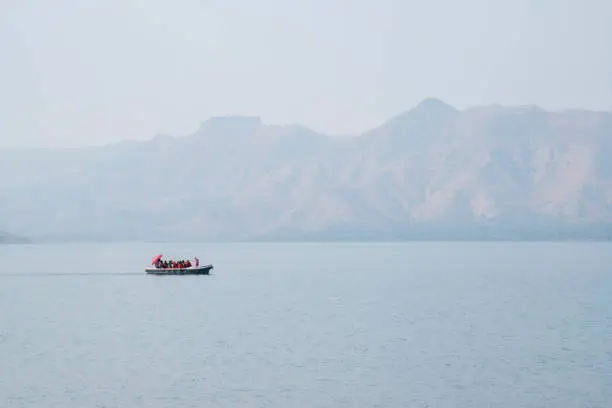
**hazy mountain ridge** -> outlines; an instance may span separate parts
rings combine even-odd
[[[20,243],[24,243],[28,242],[25,238],[16,236],[7,232],[3,231],[0,231],[0,244],[9,244]]]
[[[192,136],[178,137],[158,136],[147,142],[135,142],[95,148],[54,150],[36,149],[0,150],[0,218],[7,220],[6,229],[34,236],[112,239],[232,239],[343,236],[362,236],[372,238],[424,236],[433,231],[443,239],[445,229],[460,236],[481,231],[513,231],[513,224],[525,227],[510,237],[530,229],[558,227],[567,231],[598,230],[612,221],[612,119],[611,113],[570,110],[550,113],[534,106],[518,107],[486,106],[459,111],[437,99],[429,100],[356,138],[332,138],[299,126],[266,126],[256,117],[223,117],[206,120]]]

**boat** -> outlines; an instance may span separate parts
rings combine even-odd
[[[186,268],[163,268],[149,267],[145,268],[145,273],[153,275],[209,275],[214,268],[213,264],[209,264],[210,265],[193,266]]]
[[[162,264],[169,264],[166,262],[161,262],[162,254],[159,254],[152,259],[152,266],[145,268],[145,272],[148,274],[157,275],[209,275],[211,270],[214,268],[212,264],[204,265],[199,265],[199,260],[196,256],[194,259],[194,264],[188,265],[192,262],[186,262],[187,266],[183,266],[183,263],[173,263],[174,267],[170,266],[162,267]]]

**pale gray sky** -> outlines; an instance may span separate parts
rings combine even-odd
[[[181,135],[193,132],[202,120],[214,115],[245,114],[261,116],[265,124],[299,123],[321,132],[337,134],[360,133],[414,106],[426,97],[437,97],[459,108],[483,104],[538,104],[546,109],[580,108],[612,110],[612,0],[403,0],[175,0],[1,0],[0,5],[0,146],[81,146],[107,143],[125,139],[148,139],[158,133]]]

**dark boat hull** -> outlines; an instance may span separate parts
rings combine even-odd
[[[209,275],[212,269],[214,268],[213,265],[206,265],[202,266],[186,268],[178,269],[180,268],[153,268],[155,267],[146,268],[145,271],[147,274],[156,275]]]

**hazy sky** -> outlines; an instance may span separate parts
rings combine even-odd
[[[363,132],[433,95],[459,108],[491,103],[512,104],[538,104],[549,109],[576,107],[612,111],[612,0],[419,0],[292,0],[53,0],[1,0],[0,5],[0,146],[77,146],[108,143],[123,139],[148,139],[158,133],[181,135],[195,131],[201,121],[215,115],[244,114],[261,116],[264,122],[277,124],[300,123],[321,132],[339,134]]]

